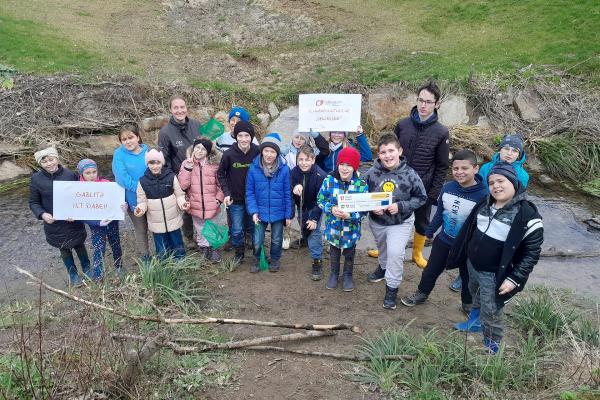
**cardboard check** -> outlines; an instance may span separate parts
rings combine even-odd
[[[338,206],[342,211],[349,212],[354,212],[371,211],[379,207],[386,207],[392,204],[392,192],[374,192],[371,193],[342,194],[338,196]]]

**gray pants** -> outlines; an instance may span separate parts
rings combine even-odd
[[[473,298],[473,308],[480,308],[480,318],[482,326],[483,336],[496,342],[501,342],[504,328],[502,308],[498,308],[496,301],[496,295],[497,289],[495,273],[475,270],[470,261],[467,262],[469,277],[469,290]]]
[[[369,224],[373,235],[376,242],[379,254],[378,260],[381,268],[385,270],[385,278],[387,286],[394,289],[399,287],[403,276],[403,265],[405,254],[405,248],[412,232],[414,220],[414,214],[401,224],[387,226],[378,224],[369,218]]]
[[[128,214],[131,220],[134,227],[135,240],[136,244],[136,252],[139,257],[144,257],[149,256],[150,253],[148,241],[148,229],[147,218],[145,214],[140,217],[136,217],[132,211],[128,209]]]

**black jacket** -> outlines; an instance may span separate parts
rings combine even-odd
[[[246,179],[249,168],[253,160],[260,152],[258,146],[252,143],[247,153],[242,152],[239,148],[237,143],[236,143],[223,153],[219,166],[218,173],[218,179],[225,197],[230,196],[232,197],[234,204],[245,205]]]
[[[50,174],[43,169],[33,174],[30,183],[29,207],[37,219],[41,219],[43,213],[53,214],[53,181],[76,181],[80,178],[72,171],[59,165],[57,172]],[[83,221],[66,222],[68,221],[56,221],[51,224],[44,223],[44,230],[47,242],[52,246],[61,249],[65,249],[72,248],[84,243],[86,238],[86,231]]]
[[[170,168],[164,166],[160,174],[161,175],[154,175],[148,168],[140,179],[139,182],[143,189],[147,198],[150,199],[162,199],[171,196],[174,192],[174,181],[175,175]]]
[[[199,130],[200,126],[199,122],[193,119],[186,117],[186,124],[181,124],[177,123],[172,115],[168,124],[160,129],[158,137],[158,147],[163,153],[165,160],[165,164],[170,167],[172,171],[179,171],[182,163],[186,158],[186,151],[188,147],[192,145],[194,140],[200,136]]]
[[[429,199],[435,204],[445,180],[449,163],[449,131],[445,126],[438,122],[437,110],[427,121],[421,122],[419,118],[416,105],[411,111],[411,116],[398,121],[394,131],[402,146],[404,155],[407,159],[408,165],[414,169],[422,180]]]
[[[302,201],[302,232],[304,237],[308,236],[309,232],[305,229],[307,220],[311,220],[318,221],[321,216],[322,211],[317,202],[317,197],[323,181],[327,175],[319,166],[315,164],[311,168],[307,173],[302,172],[298,166],[294,167],[291,172],[291,185],[292,189],[299,184],[303,186]],[[297,207],[300,207],[301,197],[294,194],[293,199]]]
[[[512,297],[523,289],[533,268],[538,262],[543,241],[543,226],[542,219],[535,205],[526,199],[522,192],[517,200],[506,206],[518,206],[519,210],[514,218],[504,245],[496,276],[497,290],[505,279],[512,281],[517,287],[508,294],[496,296],[496,302],[500,308],[509,301]],[[447,268],[466,267],[468,255],[468,244],[477,225],[477,215],[482,207],[489,207],[493,201],[488,196],[478,202],[463,225],[449,253],[447,264]]]

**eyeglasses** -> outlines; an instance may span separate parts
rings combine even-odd
[[[435,101],[429,100],[425,100],[421,98],[418,98],[417,101],[420,104],[433,105],[437,102]]]

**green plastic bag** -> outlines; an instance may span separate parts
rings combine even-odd
[[[269,265],[265,254],[264,245],[264,241],[261,245],[261,251],[259,263],[259,269],[260,271],[264,271],[268,270]],[[265,229],[264,225],[260,223],[256,224],[255,225],[255,229]]]
[[[212,141],[216,140],[219,137],[224,133],[224,128],[223,124],[215,119],[213,118],[200,127],[199,132],[201,135],[207,138]]]
[[[224,245],[228,241],[229,235],[228,226],[223,226],[216,224],[209,220],[206,220],[203,228],[201,233],[206,239],[213,248],[218,248]]]

